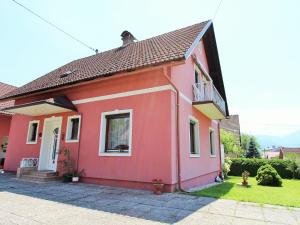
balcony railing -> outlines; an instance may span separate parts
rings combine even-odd
[[[205,82],[197,83],[193,84],[194,101],[197,102],[204,102],[211,101],[215,103],[220,109],[223,113],[224,114],[226,114],[226,107],[224,99],[223,99],[218,91],[211,81],[207,81],[209,82]]]

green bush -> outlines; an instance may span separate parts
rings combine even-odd
[[[255,177],[257,174],[258,169],[262,166],[268,164],[272,166],[278,173],[282,178],[292,179],[293,178],[293,174],[288,168],[289,166],[292,162],[289,160],[272,159],[270,160],[266,159],[246,158],[235,158],[237,159],[232,159],[231,158],[232,162],[230,169],[229,175],[237,176],[241,176],[242,173],[246,170],[250,172],[250,176]],[[299,179],[300,177],[300,172],[296,177]]]
[[[282,180],[278,173],[277,172],[270,164],[267,164],[262,166],[258,169],[256,179],[258,183],[258,185],[271,186],[282,186]]]
[[[225,160],[224,164],[222,168],[225,180],[227,177],[228,179],[228,174],[230,171],[230,167],[232,162],[230,158],[228,157],[226,157]]]

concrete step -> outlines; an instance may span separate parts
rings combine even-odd
[[[42,177],[54,177],[58,176],[58,173],[53,171],[45,170],[43,171],[31,171],[30,174],[27,175],[30,175]]]
[[[24,174],[26,175],[22,175],[20,179],[23,180],[27,181],[42,182],[57,181],[61,179],[61,177],[57,176],[42,176],[32,175],[28,175]]]

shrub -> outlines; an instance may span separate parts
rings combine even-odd
[[[230,171],[231,164],[232,162],[230,158],[228,157],[226,157],[225,160],[222,170],[223,170],[224,178],[228,178],[228,174]]]
[[[292,172],[293,176],[293,178],[297,178],[299,174],[300,170],[300,162],[296,153],[287,153],[285,157],[291,161],[291,162],[288,166],[287,168]]]
[[[278,173],[282,178],[286,178],[290,179],[293,178],[293,173],[288,169],[290,164],[293,162],[289,160],[272,159],[270,160],[266,159],[244,158],[238,158],[236,159],[232,159],[231,158],[232,162],[230,169],[229,175],[238,176],[239,176],[246,170],[251,173],[249,175],[253,177],[257,175],[257,171],[260,167],[264,165],[269,164],[274,168],[275,168]],[[296,176],[299,180],[300,176],[300,172],[298,176]]]
[[[277,172],[270,164],[267,164],[262,166],[258,169],[256,179],[258,183],[258,185],[271,186],[282,186],[282,180],[278,173]]]

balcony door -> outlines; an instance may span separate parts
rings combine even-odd
[[[200,77],[199,73],[195,70],[195,84],[201,83],[200,82]]]

